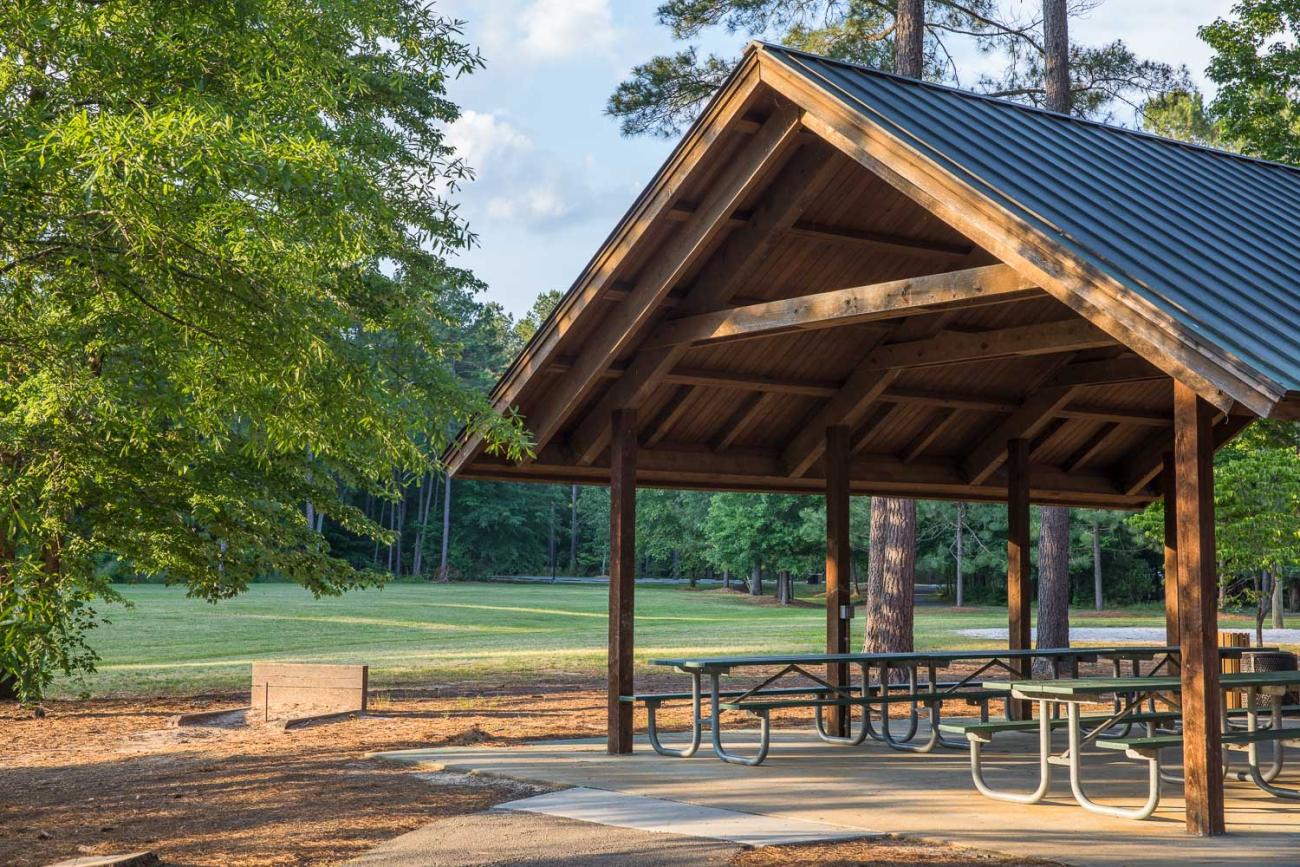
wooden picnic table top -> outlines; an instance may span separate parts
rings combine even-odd
[[[1147,659],[1164,654],[1178,654],[1178,647],[1129,645],[1117,646],[1084,646],[1050,649],[977,649],[922,651],[887,653],[846,653],[842,654],[812,653],[781,655],[744,655],[659,659],[650,661],[655,665],[672,667],[688,671],[703,671],[775,665],[812,665],[832,663],[859,663],[868,662],[915,663],[1045,658],[1062,659],[1103,656],[1110,658]],[[1242,653],[1272,650],[1277,648],[1256,648],[1222,647],[1221,655],[1228,658],[1239,657]]]
[[[1160,676],[1108,678],[1088,678],[1024,681],[987,681],[980,684],[984,688],[1005,691],[1020,699],[1069,701],[1073,699],[1087,700],[1098,695],[1132,692],[1175,692],[1181,690],[1181,679],[1176,676]],[[1220,687],[1226,689],[1240,689],[1254,687],[1263,689],[1300,686],[1300,671],[1280,671],[1276,672],[1228,673],[1220,675]]]

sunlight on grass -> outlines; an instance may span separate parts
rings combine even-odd
[[[183,589],[141,584],[120,588],[135,607],[105,610],[110,622],[91,633],[92,644],[102,657],[99,673],[80,684],[63,680],[57,686],[57,693],[128,694],[202,691],[247,686],[251,660],[359,662],[369,663],[374,684],[459,682],[472,679],[488,682],[515,682],[539,675],[601,676],[606,648],[606,588],[602,585],[456,583],[452,584],[395,584],[382,589],[318,599],[295,585],[256,584],[243,596],[214,605],[187,598]],[[644,672],[652,659],[696,655],[816,652],[824,647],[824,613],[818,606],[785,607],[756,603],[744,594],[645,584],[636,589],[637,662]],[[1006,611],[996,608],[954,610],[943,606],[922,606],[916,612],[917,647],[996,647],[998,643],[961,636],[960,629],[1005,627]],[[1087,625],[1160,626],[1163,612],[1147,609],[1080,616]],[[865,622],[862,616],[854,622],[856,645]]]

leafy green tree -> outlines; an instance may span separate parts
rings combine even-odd
[[[1159,95],[1146,102],[1142,111],[1143,129],[1154,134],[1202,145],[1222,148],[1226,145],[1220,124],[1211,114],[1205,104],[1203,95],[1197,90],[1181,90]]]
[[[338,557],[304,517],[304,502],[350,532],[387,541],[390,536],[342,494],[348,489],[390,497],[402,478],[421,475],[454,426],[467,422],[516,455],[522,446],[517,429],[459,381],[438,338],[455,313],[443,302],[478,284],[444,257],[473,241],[451,199],[466,169],[444,142],[443,130],[458,114],[445,92],[447,80],[478,67],[480,58],[461,42],[458,26],[414,0],[325,0],[310,5],[276,0],[183,5],[155,0],[14,0],[0,7],[0,360],[5,374],[0,406],[0,662],[26,700],[37,698],[55,671],[87,671],[94,659],[80,638],[104,589],[94,567],[108,555],[132,571],[183,583],[197,596],[214,601],[237,594],[258,576],[279,575],[322,594],[373,583],[381,576]]]
[[[1244,153],[1290,163],[1300,163],[1300,45],[1300,3],[1295,0],[1241,0],[1233,6],[1231,17],[1222,17],[1200,30],[1200,36],[1215,52],[1206,73],[1219,89],[1210,107],[1228,141]]]

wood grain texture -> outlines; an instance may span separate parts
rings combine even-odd
[[[825,430],[827,475],[825,489],[827,540],[826,571],[826,649],[828,653],[850,653],[850,620],[843,615],[850,602],[850,581],[851,555],[848,427],[836,426]],[[849,682],[848,665],[832,664],[827,667],[827,679],[832,685],[847,686]],[[849,717],[845,708],[832,708],[831,720],[836,734],[843,737],[848,735]]]
[[[1214,447],[1213,422],[1216,409],[1183,383],[1174,383],[1175,436],[1174,441],[1175,480],[1174,484],[1177,520],[1178,599],[1184,786],[1187,831],[1197,836],[1211,836],[1224,834],[1224,816],[1217,613],[1218,581],[1215,551],[1213,459]]]
[[[1013,439],[1005,443],[1007,469],[1008,555],[1007,595],[1008,601],[1009,649],[1018,650],[1031,648],[1031,621],[1030,487],[1027,440]],[[1029,702],[1013,701],[1012,714],[1015,719],[1029,719],[1030,709]],[[1028,663],[1020,662],[1018,675],[1022,678],[1029,678]]]
[[[610,520],[610,566],[608,624],[608,708],[607,751],[612,754],[631,753],[633,746],[633,704],[619,700],[620,696],[634,694],[634,587],[636,554],[635,539],[637,458],[637,415],[635,410],[618,410],[611,415]]]

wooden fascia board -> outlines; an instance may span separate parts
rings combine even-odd
[[[505,413],[518,405],[521,396],[537,375],[546,369],[557,354],[564,336],[592,302],[613,285],[618,266],[657,221],[667,219],[683,185],[688,181],[709,149],[738,123],[749,122],[742,116],[762,87],[758,72],[757,54],[749,52],[738,66],[580,274],[560,302],[498,382],[489,398],[495,411]],[[455,475],[481,451],[482,435],[475,432],[460,435],[443,457],[449,473]]]
[[[1284,394],[1276,384],[1217,347],[1206,343],[1184,326],[1112,277],[1084,262],[1027,221],[975,189],[831,93],[758,50],[762,80],[808,112],[807,127],[941,219],[1124,344],[1222,410],[1239,401],[1257,415],[1269,417]]]

